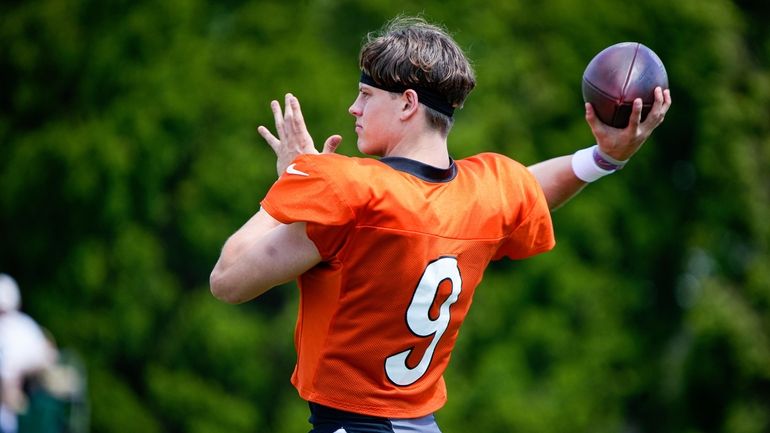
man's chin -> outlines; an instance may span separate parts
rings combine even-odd
[[[382,153],[373,151],[373,149],[367,147],[366,143],[361,141],[360,138],[357,142],[357,147],[359,151],[363,154],[370,156],[381,156],[381,154]]]

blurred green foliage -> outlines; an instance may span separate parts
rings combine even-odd
[[[770,431],[770,31],[770,6],[757,0],[697,0],[632,2],[571,0],[476,2],[353,0],[281,1],[14,0],[0,4],[0,269],[21,282],[25,309],[52,332],[60,346],[76,349],[86,359],[94,432],[307,432],[306,409],[288,381],[294,362],[292,336],[297,294],[293,285],[276,288],[257,301],[238,306],[223,305],[208,294],[207,277],[225,239],[251,215],[276,177],[273,154],[254,131],[257,124],[272,125],[268,103],[290,91],[297,95],[317,144],[334,132],[345,137],[340,152],[356,155],[351,116],[346,112],[356,93],[358,47],[363,37],[399,13],[420,14],[447,27],[474,61],[479,80],[449,139],[455,158],[487,150],[505,153],[527,164],[574,151],[592,142],[583,118],[580,90],[581,71],[596,52],[618,41],[635,40],[654,48],[667,66],[674,102],[666,121],[624,172],[598,182],[553,215],[559,243],[555,251],[526,261],[494,263],[479,291],[447,374],[450,400],[437,416],[445,432],[563,432],[756,433]]]

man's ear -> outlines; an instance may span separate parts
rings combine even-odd
[[[402,105],[401,112],[401,119],[406,120],[415,114],[418,110],[418,106],[419,102],[417,93],[412,89],[407,89],[402,93],[401,98]]]

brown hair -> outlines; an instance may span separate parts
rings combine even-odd
[[[473,68],[460,47],[443,28],[429,23],[420,17],[404,17],[400,16],[387,23],[381,31],[368,34],[360,53],[359,66],[362,71],[372,77],[375,82],[386,87],[415,86],[431,90],[446,98],[447,102],[454,108],[460,108],[476,83]],[[426,106],[429,124],[446,135],[454,122],[452,118]]]

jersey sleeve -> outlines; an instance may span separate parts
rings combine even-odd
[[[341,186],[334,182],[332,176],[335,167],[319,159],[329,157],[324,155],[301,155],[293,162],[269,190],[261,205],[272,217],[285,224],[305,221],[307,235],[319,251],[323,260],[327,260],[335,255],[343,245],[349,231],[355,221],[355,214],[340,192]]]
[[[555,245],[555,238],[550,211],[541,187],[535,178],[526,167],[516,163],[515,170],[509,178],[504,180],[511,186],[508,199],[509,207],[515,214],[510,232],[501,245],[494,260],[506,257],[513,259],[523,259],[552,249]]]

